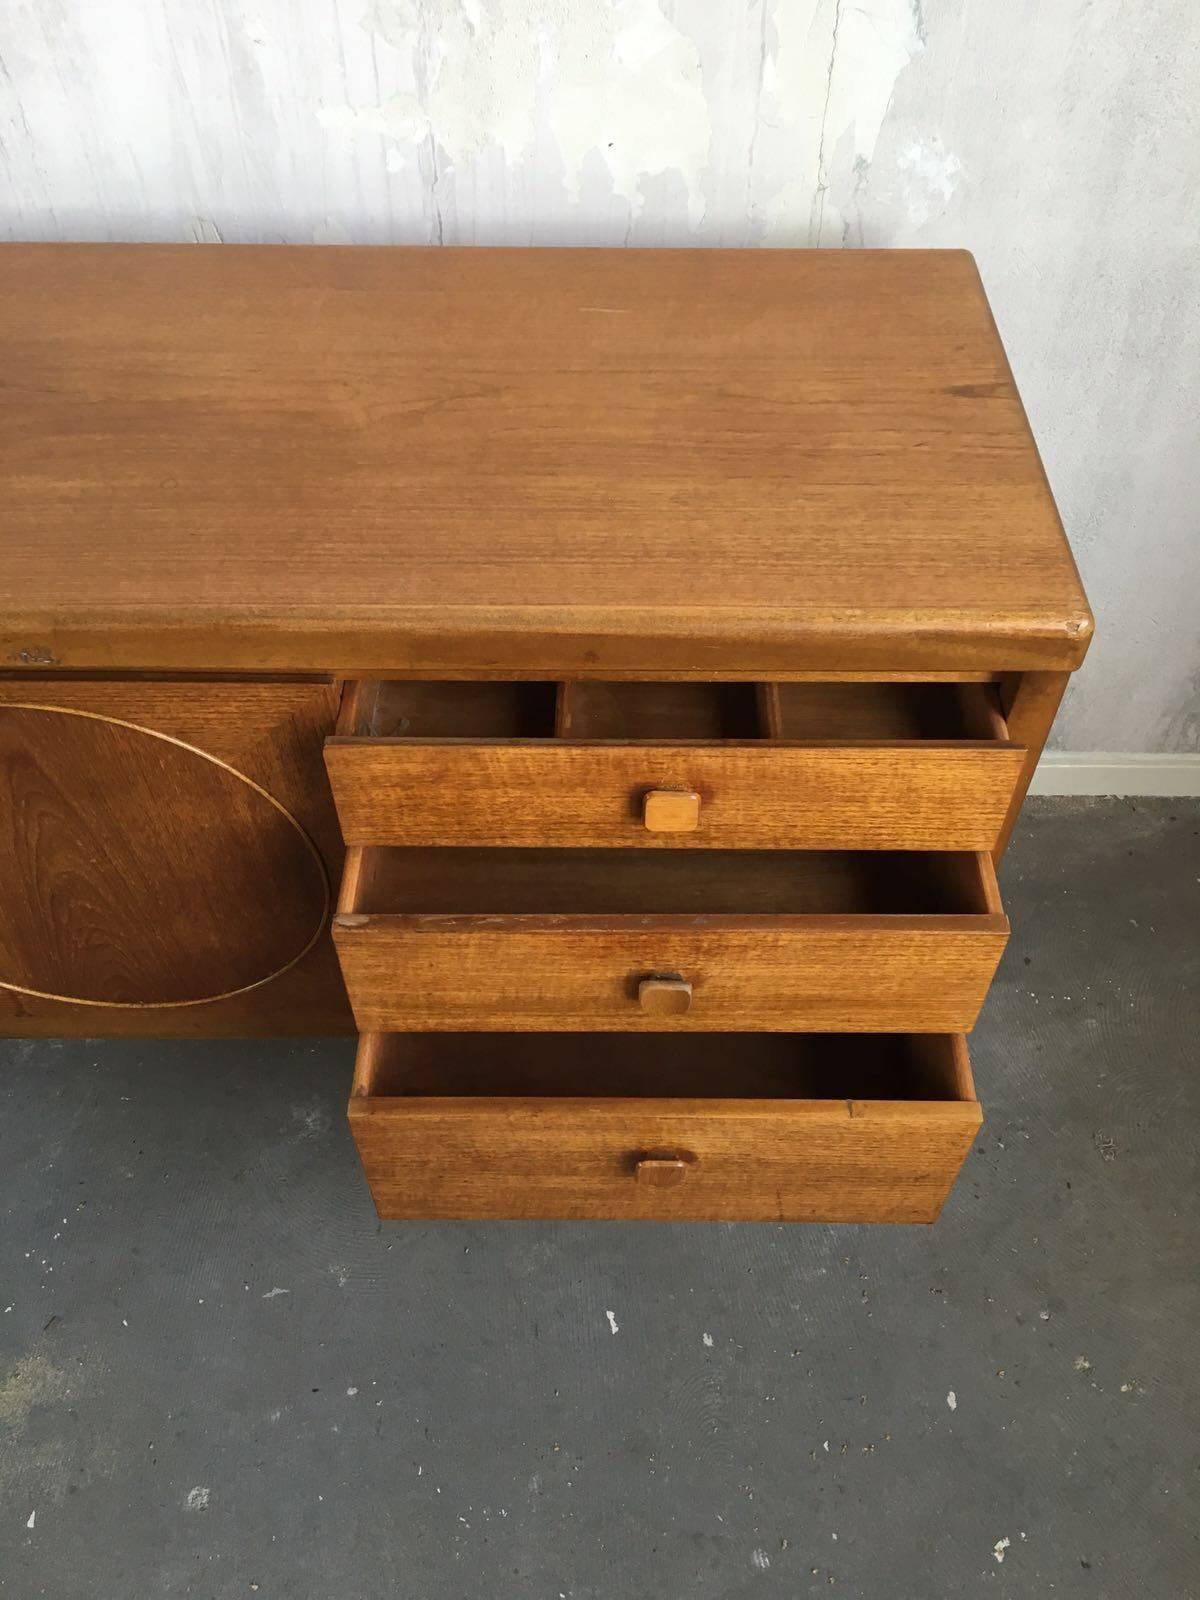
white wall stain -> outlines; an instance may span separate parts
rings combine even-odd
[[[381,60],[380,81],[389,70],[399,78],[398,86],[379,105],[321,108],[321,122],[383,134],[399,152],[432,137],[452,163],[465,163],[491,143],[500,147],[509,162],[517,162],[531,142],[540,56],[536,7],[521,0],[429,0],[423,6],[412,0],[378,0],[361,24],[381,45],[390,46],[396,58]]]
[[[697,232],[706,217],[705,178],[711,164],[714,130],[701,43],[715,76],[722,68],[709,33],[688,34],[653,0],[616,0],[612,5],[546,7],[529,0],[377,0],[362,25],[379,44],[381,99],[360,103],[323,102],[314,109],[320,128],[353,146],[382,139],[387,170],[416,169],[427,149],[440,241],[446,237],[442,208],[449,198],[448,174],[465,175],[493,149],[511,174],[535,160],[544,178],[557,171],[569,206],[581,206],[589,162],[606,172],[613,198],[625,202],[635,222],[646,208],[646,179],[677,174],[686,194],[688,230]],[[924,46],[914,0],[761,0],[762,61],[746,144],[751,216],[768,242],[780,244],[841,244],[848,224],[843,213],[859,194],[898,75]]]
[[[690,228],[698,228],[704,216],[703,175],[708,162],[711,132],[696,44],[669,21],[654,0],[617,0],[611,5],[548,8],[532,0],[382,0],[378,0],[362,24],[395,54],[397,74],[413,86],[399,88],[375,105],[319,105],[316,113],[322,128],[347,135],[383,136],[390,170],[399,170],[424,140],[435,146],[434,183],[440,187],[446,167],[457,172],[494,145],[512,167],[535,151],[543,125],[554,142],[568,201],[579,204],[586,160],[594,158],[606,167],[614,196],[625,201],[637,217],[645,204],[644,178],[678,172],[686,190]]]
[[[964,167],[958,157],[946,149],[938,136],[911,140],[902,147],[896,157],[898,167],[908,175],[905,187],[905,200],[911,226],[921,227],[933,216],[943,213],[957,188]]]
[[[768,62],[761,115],[773,134],[776,171],[782,167],[779,143],[787,142],[792,159],[786,180],[761,206],[767,242],[783,245],[824,245],[844,243],[847,211],[869,165],[899,74],[925,46],[915,0],[778,0],[769,16],[777,42]]]
[[[602,5],[580,8],[587,27],[574,29],[564,38],[548,103],[548,122],[563,157],[569,196],[578,201],[584,158],[596,149],[611,174],[614,195],[629,201],[635,218],[644,207],[643,178],[677,171],[686,189],[689,227],[697,230],[704,217],[703,175],[709,159],[711,130],[697,46],[666,19],[654,0],[621,0],[610,9]]]

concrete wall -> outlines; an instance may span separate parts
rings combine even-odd
[[[646,0],[6,0],[0,15],[0,233],[5,237],[646,245],[966,245],[977,254],[1099,620],[1098,638],[1055,732],[1061,747],[1123,751],[1200,749],[1200,433],[1197,422],[1200,327],[1196,291],[1200,174],[1200,6],[1187,0]]]

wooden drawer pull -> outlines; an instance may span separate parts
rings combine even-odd
[[[663,833],[679,833],[696,831],[699,825],[701,797],[695,790],[651,789],[645,793],[643,800],[643,819],[645,828],[649,831]]]
[[[655,1156],[642,1157],[636,1161],[635,1170],[636,1181],[641,1184],[654,1187],[673,1187],[683,1182],[689,1162],[680,1156]]]
[[[655,975],[640,980],[638,986],[638,998],[642,1011],[651,1015],[681,1015],[690,1009],[693,991],[691,983],[676,975]]]

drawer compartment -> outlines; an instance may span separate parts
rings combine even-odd
[[[348,1116],[376,1206],[383,1218],[608,1218],[617,1219],[931,1222],[935,1219],[981,1123],[964,1040],[958,1036],[729,1034],[672,1038],[487,1034],[373,1034],[361,1040]]]
[[[665,683],[614,682],[578,682],[563,685],[557,731],[565,739],[633,742],[755,740],[767,736],[763,687],[748,683],[669,682]]]
[[[764,848],[985,850],[994,847],[1022,767],[1024,750],[1009,741],[994,685],[986,683],[639,683],[363,682],[352,690],[338,736],[326,743],[326,761],[346,841],[351,844],[760,849]]]
[[[342,723],[356,736],[419,742],[427,740],[511,740],[549,738],[554,735],[558,687],[555,683],[490,680],[478,681],[365,681],[354,685]]]
[[[333,933],[358,1025],[363,1030],[789,1031],[964,1032],[972,1027],[1009,934],[989,857],[981,853],[661,852],[377,848],[351,850]]]

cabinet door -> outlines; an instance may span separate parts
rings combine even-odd
[[[331,681],[79,681],[23,678],[0,682],[0,1033],[39,1035],[171,1035],[305,1034],[349,1031],[349,1019],[328,936],[330,885],[341,868],[341,844],[323,770],[322,745],[335,720],[339,692]]]

